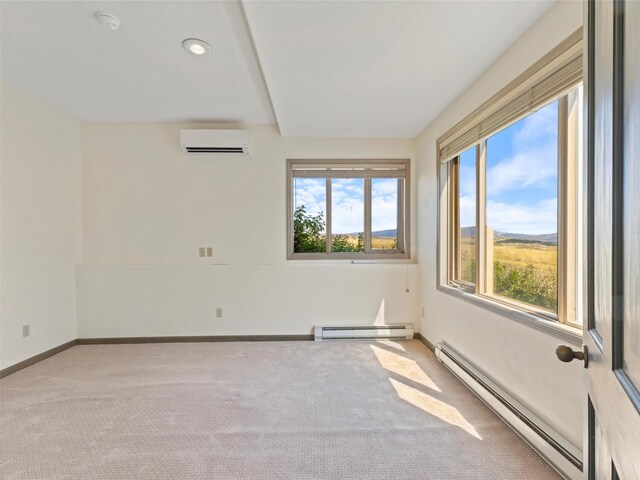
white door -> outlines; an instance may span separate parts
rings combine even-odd
[[[588,234],[587,315],[584,332],[588,363],[585,373],[586,384],[585,447],[584,479],[640,480],[640,1],[636,0],[586,1],[587,18],[586,27],[587,50],[585,67],[587,110],[586,130],[588,183],[587,188]]]

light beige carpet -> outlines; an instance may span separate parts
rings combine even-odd
[[[202,343],[78,346],[0,380],[0,477],[4,479],[154,479],[484,479],[558,479],[557,474],[441,365],[419,341],[397,342],[337,342]]]

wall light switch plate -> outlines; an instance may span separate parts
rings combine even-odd
[[[28,324],[22,326],[22,334],[23,338],[26,337],[28,337],[30,334],[30,325]]]
[[[199,250],[199,256],[201,257],[205,257],[206,255],[206,251],[205,247],[200,247]]]
[[[211,247],[207,247],[206,252],[206,256],[209,257],[213,257],[213,248]]]

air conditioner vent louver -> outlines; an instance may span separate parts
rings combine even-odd
[[[243,154],[243,149],[239,147],[186,147],[187,153],[236,153]]]
[[[354,326],[316,326],[314,330],[314,340],[319,341],[331,339],[369,340],[388,339],[412,339],[414,335],[413,325],[384,325],[380,326],[364,325],[358,325]]]
[[[238,155],[247,155],[250,153],[249,132],[245,130],[222,130],[200,129],[185,129],[180,131],[180,142],[182,150],[189,154],[215,154]]]

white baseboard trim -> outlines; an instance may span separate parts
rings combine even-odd
[[[439,360],[510,427],[562,476],[566,479],[575,480],[581,480],[583,476],[582,452],[556,431],[515,399],[446,343],[439,343],[436,347],[436,355]]]

